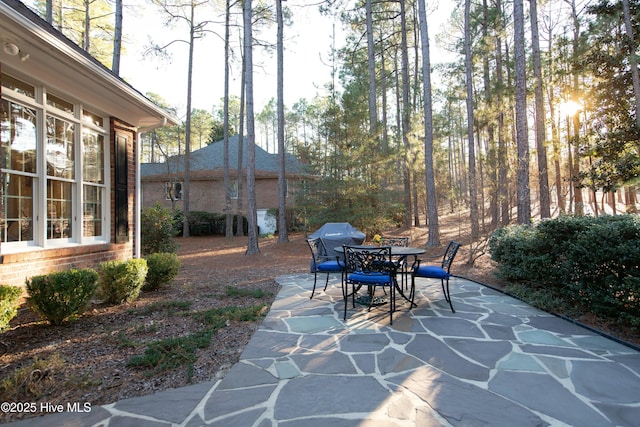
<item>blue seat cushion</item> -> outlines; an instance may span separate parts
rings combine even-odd
[[[344,268],[344,263],[339,261],[326,261],[316,265],[316,271],[325,272],[338,272],[343,270]]]
[[[353,272],[348,277],[348,281],[353,283],[366,284],[380,285],[384,284],[388,284],[392,283],[390,274],[378,273],[373,273]]]
[[[433,278],[442,279],[448,279],[450,275],[442,268],[438,266],[422,266],[417,268],[414,274],[419,277]]]

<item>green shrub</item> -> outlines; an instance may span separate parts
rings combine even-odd
[[[499,264],[498,276],[507,280],[522,281],[536,281],[539,275],[546,271],[548,265],[552,263],[549,252],[544,246],[544,241],[540,239],[538,230],[534,227],[529,225],[513,225],[496,230],[490,238],[489,243],[491,256],[493,260]]]
[[[201,236],[222,235],[226,235],[226,215],[221,213],[214,213],[203,211],[192,211],[188,213],[189,230],[190,236]],[[183,228],[184,216],[182,211],[176,211],[174,215],[174,236],[183,236]],[[248,228],[248,222],[246,217],[242,217],[242,231],[246,236]],[[237,216],[233,214],[233,225],[232,225],[234,236],[237,232]],[[168,253],[173,251],[164,251]]]
[[[173,280],[178,273],[180,266],[180,261],[175,253],[154,253],[146,256],[148,271],[146,277],[145,283],[143,287],[143,291],[150,291],[158,289],[163,283],[167,283]]]
[[[203,211],[190,211],[187,216],[189,224],[189,231],[191,236],[208,236],[216,234],[216,229],[219,228],[218,222],[220,221],[220,216],[221,215]]]
[[[143,255],[161,252],[176,252],[178,247],[175,238],[177,234],[176,229],[176,217],[175,213],[168,209],[162,207],[157,203],[155,207],[149,208],[143,208],[141,215],[141,251]]]
[[[598,316],[617,320],[640,327],[640,217],[636,215],[619,215],[617,216],[581,217],[562,216],[556,219],[543,221],[535,226],[509,226],[496,231],[489,240],[491,258],[498,263],[499,275],[506,280],[532,284],[554,294],[554,298],[564,300],[568,308],[582,312],[589,312]]]
[[[109,261],[101,263],[99,270],[101,288],[106,302],[112,304],[119,304],[125,302],[131,302],[137,298],[145,281],[145,279],[148,269],[146,259],[131,259],[124,261]]]
[[[22,289],[18,287],[5,285],[0,285],[0,333],[7,329],[11,320],[17,315],[18,303],[22,293]]]
[[[82,313],[87,306],[97,287],[98,275],[93,269],[74,269],[65,271],[53,272],[46,275],[35,276],[26,280],[26,288],[29,296],[27,301],[31,309],[47,320],[53,325],[58,325],[68,318]]]

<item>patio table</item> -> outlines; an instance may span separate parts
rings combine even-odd
[[[425,249],[416,247],[390,246],[391,250],[391,256],[396,257],[400,261],[405,259],[410,256],[416,257],[426,252]],[[400,287],[396,281],[395,285],[396,289],[404,299],[412,304],[412,307],[417,305],[412,300],[415,290],[411,288],[409,297],[405,296],[404,290]],[[355,249],[368,250],[375,250],[384,245],[379,246],[369,245],[347,245]],[[357,301],[362,304],[369,305],[370,299],[366,300],[366,297],[362,297]],[[344,248],[341,246],[332,248],[337,252],[344,254]],[[374,301],[374,305],[379,305],[383,304],[387,301],[381,298],[379,302]]]

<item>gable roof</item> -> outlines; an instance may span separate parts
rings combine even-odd
[[[190,153],[190,172],[192,177],[205,176],[222,176],[224,168],[224,141],[218,141]],[[177,155],[169,158],[167,162],[159,163],[141,163],[141,177],[165,176],[169,173],[178,175],[184,173],[184,155]],[[279,168],[279,162],[278,155],[269,153],[255,144],[256,176],[277,176]],[[285,169],[287,175],[304,175],[304,166],[293,156],[288,153],[285,157]],[[239,135],[229,137],[229,170],[235,172],[237,168]],[[247,165],[247,157],[248,143],[246,138],[243,138],[243,170]]]
[[[21,2],[16,0],[1,0],[0,5],[0,61],[3,66],[3,72],[15,72],[38,80],[61,95],[73,97],[77,101],[87,102],[102,113],[115,117],[143,130],[169,124],[179,124],[178,120],[169,113],[156,105],[44,20]],[[12,45],[19,49],[17,54],[12,55],[4,49],[6,45]]]

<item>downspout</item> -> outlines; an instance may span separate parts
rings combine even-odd
[[[167,117],[162,117],[160,125],[145,127],[147,128],[138,128],[136,139],[135,173],[135,192],[134,201],[135,207],[134,220],[135,224],[134,231],[134,258],[141,258],[141,204],[142,200],[141,187],[141,176],[140,172],[141,168],[141,133],[160,127],[166,126],[167,121]]]
[[[141,254],[140,246],[141,242],[141,226],[140,222],[141,218],[141,196],[140,157],[141,139],[140,137],[141,131],[140,128],[136,136],[136,145],[135,168],[135,194],[134,199],[135,209],[134,220],[135,224],[134,231],[134,258],[140,258]]]

